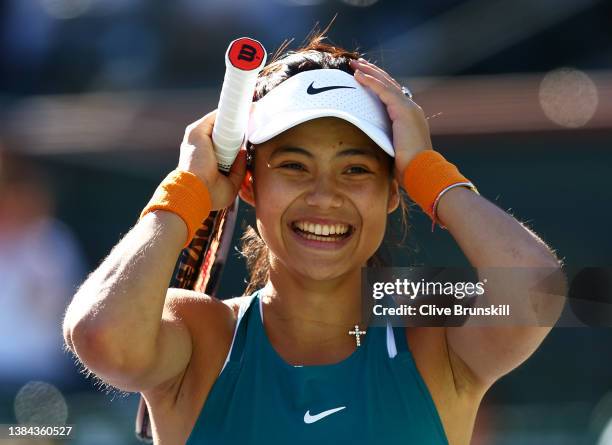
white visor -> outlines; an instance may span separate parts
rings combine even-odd
[[[301,72],[284,81],[255,103],[249,120],[248,139],[252,144],[260,144],[301,123],[320,117],[336,117],[346,120],[360,129],[388,154],[394,158],[391,123],[384,105],[374,92],[358,83],[352,75],[339,69],[319,69]]]

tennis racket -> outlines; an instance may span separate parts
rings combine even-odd
[[[266,63],[267,53],[259,41],[244,37],[231,42],[225,54],[226,69],[215,122],[212,135],[213,143],[220,171],[227,175],[246,136],[250,109],[258,74]],[[195,290],[212,296],[216,295],[222,272],[230,249],[238,211],[239,197],[227,208],[211,212],[198,230],[190,244],[180,254],[171,283],[171,287]],[[144,442],[152,442],[151,424],[146,403],[141,395],[136,420],[136,436]]]

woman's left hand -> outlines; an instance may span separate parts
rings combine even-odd
[[[381,68],[362,59],[357,60],[351,60],[351,65],[355,70],[355,79],[361,84],[370,88],[386,106],[388,114],[392,122],[393,142],[395,153],[395,176],[400,184],[403,185],[403,173],[408,164],[417,153],[424,150],[432,149],[431,137],[427,121],[421,107],[403,93],[400,84]]]

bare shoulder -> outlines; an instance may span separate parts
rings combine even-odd
[[[470,371],[465,365],[448,346],[445,327],[413,327],[406,328],[407,340],[417,368],[429,391],[440,417],[450,443],[468,444],[480,403],[486,391],[480,387]]]
[[[234,308],[238,301],[229,303],[199,292],[181,289],[169,289],[163,311],[162,321],[180,324],[189,332],[192,346],[190,359],[186,367],[180,374],[148,391],[142,393],[147,403],[152,422],[159,437],[166,438],[169,443],[184,443],[193,427],[211,388],[220,373],[231,345],[237,317]]]
[[[223,300],[223,302],[226,306],[230,308],[236,318],[237,316],[240,308],[249,298],[250,297],[245,295],[245,296],[236,297],[225,300]]]
[[[191,290],[178,288],[169,288],[166,297],[165,308],[195,308],[196,306],[209,308],[207,310],[215,310],[215,307],[219,307],[223,306],[222,301],[216,298],[203,293]]]
[[[203,293],[191,290],[176,288],[169,288],[166,300],[166,307],[171,308],[178,307],[183,308],[194,307],[196,306],[210,308],[205,310],[219,310],[224,311],[223,307],[228,308],[237,313],[238,310],[241,304],[249,298],[249,295],[238,296],[223,300],[207,295]]]
[[[229,348],[231,341],[236,318],[233,311],[220,300],[200,292],[176,288],[170,288],[167,293],[162,315],[162,326],[170,326],[186,330],[190,338],[192,347],[191,357],[187,366],[181,373],[143,393],[151,399],[162,399],[173,398],[185,383],[190,372],[213,372],[224,359],[224,355]]]
[[[214,352],[209,348],[216,349],[222,345],[230,334],[230,342],[236,320],[236,315],[230,306],[222,300],[197,291],[170,288],[168,292],[165,305],[163,318],[177,318],[184,322],[193,340],[194,348],[205,349],[209,352]]]

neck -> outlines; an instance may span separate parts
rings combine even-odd
[[[296,275],[275,263],[270,270],[270,279],[260,293],[264,310],[264,323],[273,343],[273,336],[277,339],[276,343],[285,342],[305,351],[312,348],[331,347],[355,347],[355,341],[347,332],[357,324],[364,328],[361,311],[361,269],[355,269],[342,276],[326,280],[313,280],[303,276]]]

